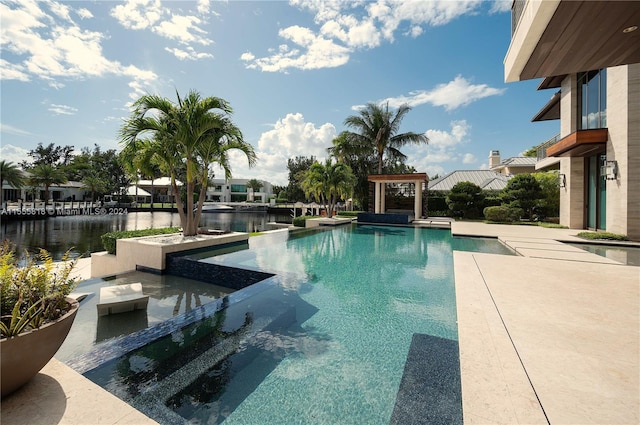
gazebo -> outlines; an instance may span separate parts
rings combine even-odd
[[[428,182],[428,177],[426,173],[414,173],[410,174],[376,175],[369,175],[368,181],[375,183],[374,200],[374,214],[382,214],[386,213],[385,199],[386,187],[386,183],[415,183],[414,218],[420,218],[423,216],[422,207],[422,184]]]

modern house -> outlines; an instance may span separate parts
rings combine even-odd
[[[457,183],[464,182],[470,182],[475,184],[483,190],[496,191],[500,191],[506,187],[509,178],[505,175],[492,170],[457,170],[436,179],[429,181],[428,186],[429,191],[449,192]]]
[[[491,150],[489,157],[489,164],[490,170],[494,171],[507,176],[511,176],[524,173],[531,173],[536,171],[536,166],[537,158],[533,157],[512,157],[501,161],[500,152],[497,150]]]
[[[223,202],[259,202],[266,203],[273,194],[273,188],[270,182],[262,180],[257,180],[262,186],[254,192],[248,185],[250,179],[232,179],[228,180],[220,179],[213,179],[206,193],[206,201]]]
[[[506,83],[541,78],[539,88],[556,90],[533,120],[560,119],[560,133],[545,145],[544,157],[535,168],[559,167],[561,184],[560,223],[576,229],[604,230],[625,235],[634,240],[640,239],[640,1],[622,1],[514,0],[512,6],[512,38],[504,63]]]

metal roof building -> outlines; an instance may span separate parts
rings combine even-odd
[[[432,191],[450,191],[454,185],[460,182],[468,181],[477,185],[484,190],[502,190],[506,185],[509,177],[491,170],[457,170],[428,183],[428,189]]]

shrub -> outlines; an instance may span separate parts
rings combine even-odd
[[[446,202],[453,215],[468,218],[477,218],[482,210],[485,196],[481,188],[472,182],[464,181],[455,184],[448,195],[447,194]]]
[[[294,218],[292,222],[293,226],[298,227],[306,227],[306,220],[308,219],[317,218],[321,218],[318,216],[299,216]]]
[[[337,216],[346,217],[357,217],[357,214],[363,211],[342,211],[337,213]]]
[[[519,220],[523,212],[522,209],[504,206],[493,206],[489,207],[486,207],[483,212],[486,219],[491,222],[510,223]]]
[[[596,240],[613,240],[624,241],[628,240],[626,235],[617,234],[608,232],[581,232],[577,234],[577,236],[585,239]]]
[[[106,233],[101,236],[103,247],[109,254],[116,254],[116,247],[118,239],[158,235],[176,233],[180,232],[180,228],[174,227],[169,227],[167,228],[143,229],[139,230],[123,231],[119,231]]]
[[[25,251],[26,257],[21,264],[15,256],[14,246],[8,241],[4,241],[0,247],[0,276],[1,314],[0,329],[2,338],[11,337],[32,329],[36,329],[45,324],[58,319],[69,311],[69,305],[64,298],[76,287],[78,279],[69,277],[78,259],[70,258],[70,251],[66,252],[62,259],[64,266],[57,268],[49,253],[41,248],[39,255],[35,258]]]
[[[448,217],[451,215],[451,211],[449,210],[434,210],[436,211],[429,210],[428,212],[428,216],[431,217]]]
[[[503,200],[511,207],[520,208],[526,212],[529,219],[534,220],[534,208],[540,199],[544,197],[541,187],[535,177],[530,174],[518,174],[509,180],[502,193]]]

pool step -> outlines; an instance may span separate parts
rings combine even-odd
[[[415,424],[446,425],[463,424],[459,352],[458,341],[422,334],[414,334],[407,358],[404,371],[390,423],[392,425]]]

